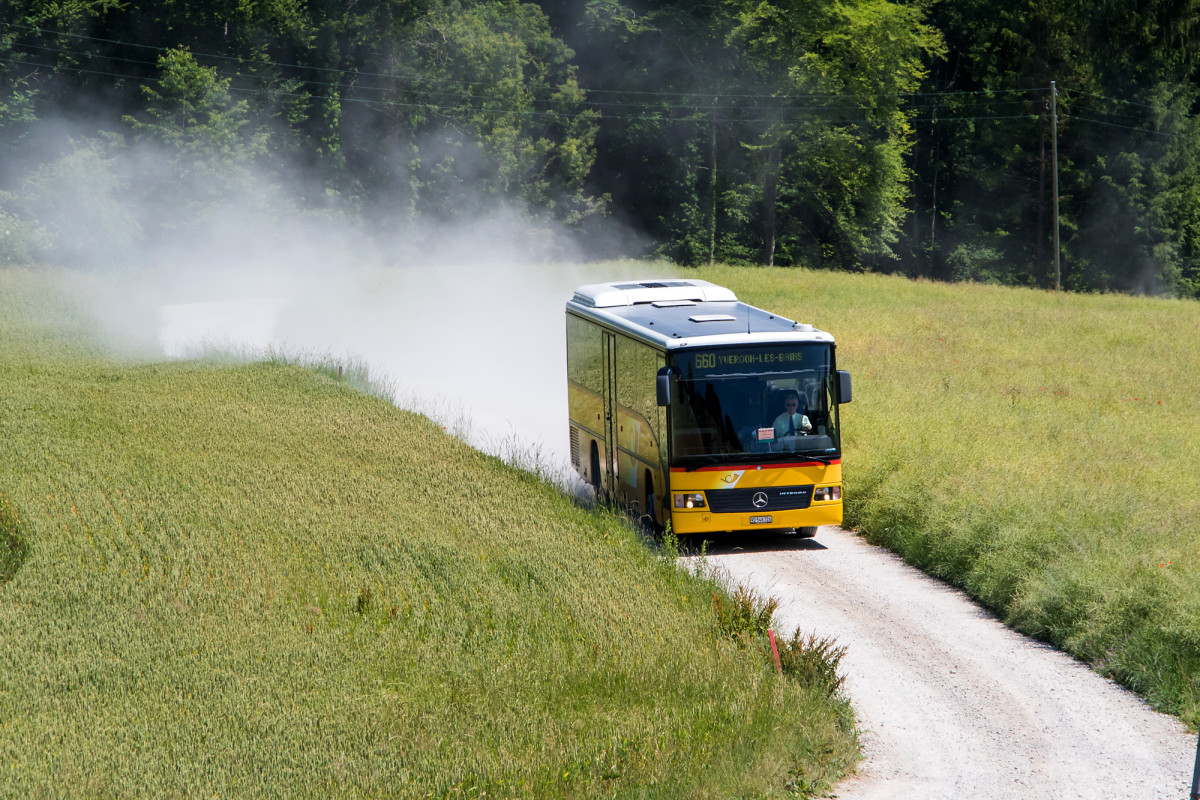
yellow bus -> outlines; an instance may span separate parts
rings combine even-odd
[[[702,280],[665,279],[580,286],[566,305],[567,366],[571,461],[577,473],[601,496],[628,507],[659,528],[668,524],[677,535],[792,529],[802,536],[813,536],[818,526],[842,521],[842,486],[839,405],[851,401],[850,374],[836,368],[834,338],[828,333],[738,301],[733,291]]]

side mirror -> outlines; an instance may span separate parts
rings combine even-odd
[[[673,370],[669,367],[661,367],[657,374],[656,381],[657,405],[660,407],[665,407],[671,405],[671,393]]]
[[[838,403],[846,403],[850,402],[852,398],[851,381],[851,377],[849,372],[844,370],[837,370],[838,386]]]

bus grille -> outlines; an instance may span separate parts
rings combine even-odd
[[[577,467],[581,467],[580,454],[580,433],[578,428],[572,426],[570,429],[570,453],[572,464]]]
[[[814,485],[711,490],[705,492],[709,507],[714,513],[765,513],[808,508],[812,500]],[[764,495],[757,506],[754,501],[755,496]]]

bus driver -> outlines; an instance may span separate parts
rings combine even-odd
[[[789,391],[785,397],[785,410],[775,420],[773,424],[775,437],[793,436],[808,433],[812,427],[811,423],[807,416],[799,411],[799,397],[796,391]]]

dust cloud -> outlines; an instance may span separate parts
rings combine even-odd
[[[236,353],[279,352],[291,358],[365,363],[373,381],[389,386],[396,404],[426,414],[480,449],[519,461],[532,456],[554,471],[567,467],[567,411],[563,307],[576,285],[630,276],[635,264],[531,263],[496,257],[495,248],[480,244],[478,254],[418,266],[342,267],[325,271],[310,271],[297,280],[279,281],[273,294],[245,290],[262,282],[211,284],[202,295],[174,291],[158,307],[159,343],[165,356],[184,357],[214,351]]]
[[[274,353],[296,361],[345,362],[367,367],[373,384],[386,386],[397,405],[424,413],[479,448],[524,464],[534,461],[549,472],[566,473],[569,459],[563,309],[574,288],[582,284],[669,274],[669,266],[629,260],[591,263],[567,231],[511,206],[474,197],[461,205],[473,210],[452,220],[432,220],[406,209],[405,197],[388,198],[371,209],[348,209],[334,196],[314,207],[308,176],[257,175],[244,170],[182,169],[179,162],[142,145],[114,148],[85,139],[65,137],[59,131],[59,154],[33,159],[43,165],[7,185],[21,186],[26,209],[52,244],[39,260],[63,264],[106,286],[94,309],[118,342],[140,357],[177,359],[224,353],[252,359]]]

